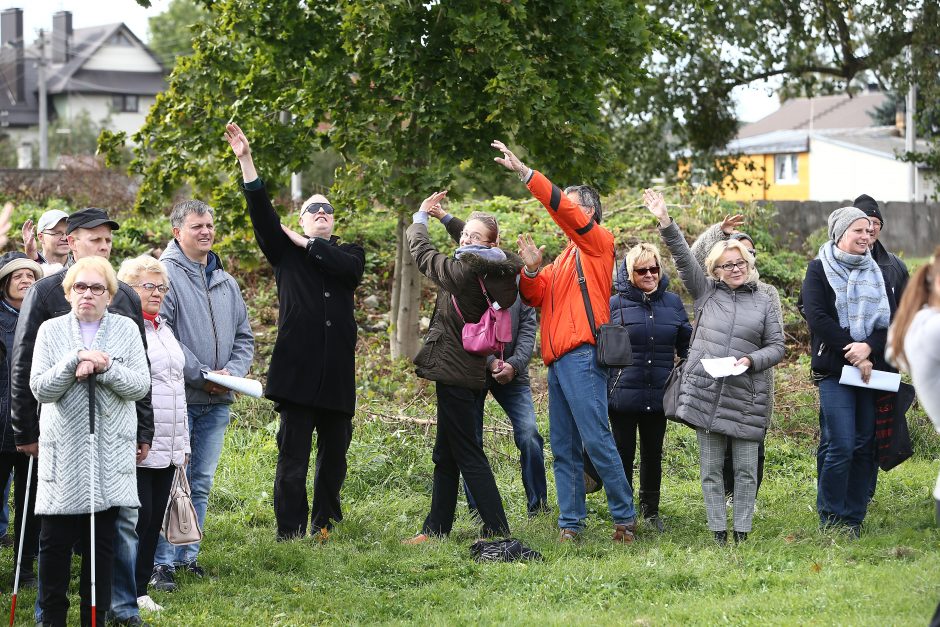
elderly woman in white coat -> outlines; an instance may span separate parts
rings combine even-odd
[[[136,324],[128,318],[107,312],[107,306],[119,287],[115,274],[105,258],[89,257],[79,260],[67,271],[62,286],[72,312],[46,321],[38,330],[30,376],[30,388],[41,405],[36,514],[42,516],[39,559],[40,594],[39,601],[44,625],[65,625],[69,603],[67,596],[72,548],[81,538],[81,624],[90,625],[90,550],[95,552],[97,607],[110,607],[115,522],[119,507],[139,507],[135,471],[137,449],[135,401],[144,397],[150,389],[150,377],[145,350]],[[96,375],[94,450],[89,439],[89,375]],[[95,513],[95,546],[89,547],[91,512]],[[97,612],[97,625],[104,625],[105,611]]]
[[[123,261],[117,277],[132,287],[140,297],[147,340],[147,353],[150,363],[154,417],[154,437],[149,455],[137,467],[137,485],[141,506],[136,529],[139,540],[135,573],[138,605],[141,610],[158,611],[162,609],[148,594],[148,585],[167,592],[175,589],[175,583],[161,571],[165,566],[154,567],[154,556],[176,468],[186,466],[190,453],[189,429],[183,373],[185,359],[182,348],[170,328],[159,314],[161,305],[170,288],[168,273],[163,263],[148,254]]]

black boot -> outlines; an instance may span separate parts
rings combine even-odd
[[[720,546],[726,546],[727,542],[727,531],[714,531],[714,538],[716,543]]]
[[[648,491],[640,490],[639,495],[640,507],[642,515],[649,525],[662,534],[665,530],[664,523],[659,514],[659,509],[660,491]]]
[[[744,532],[734,531],[733,536],[735,544],[743,543],[747,539],[748,533]]]

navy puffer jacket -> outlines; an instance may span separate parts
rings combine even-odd
[[[611,368],[608,381],[609,411],[619,413],[661,413],[665,382],[673,367],[675,354],[686,358],[692,329],[680,296],[668,290],[669,278],[663,274],[656,291],[648,295],[629,283],[625,261],[619,264],[614,286],[617,292],[610,300],[611,323],[626,325],[630,334],[633,353],[633,365],[626,368]]]

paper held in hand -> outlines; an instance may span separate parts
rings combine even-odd
[[[839,383],[845,385],[849,385],[892,392],[897,392],[901,381],[901,375],[897,373],[893,373],[877,370],[873,370],[868,384],[864,383],[861,376],[861,372],[858,368],[848,365],[844,365]]]
[[[263,391],[263,387],[259,381],[246,378],[219,374],[210,372],[206,372],[204,375],[207,380],[237,392],[257,398],[261,398]]]
[[[743,364],[735,365],[738,360],[731,356],[723,358],[710,358],[701,359],[701,363],[706,372],[715,379],[722,378],[728,376],[735,376],[744,373],[749,367]]]

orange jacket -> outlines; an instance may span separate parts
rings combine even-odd
[[[548,209],[549,214],[569,238],[569,244],[551,264],[543,268],[535,278],[528,278],[522,270],[519,289],[523,299],[532,306],[541,308],[541,352],[546,366],[576,347],[586,343],[595,344],[595,339],[591,332],[577,275],[574,252],[579,249],[581,262],[595,319],[595,325],[599,326],[609,321],[610,313],[609,307],[615,251],[613,235],[583,213],[579,206],[571,202],[560,189],[536,170],[527,185],[532,194]]]

